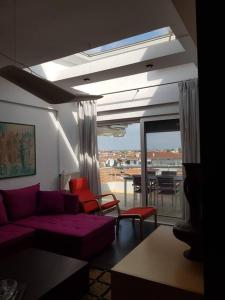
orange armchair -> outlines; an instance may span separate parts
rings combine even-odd
[[[90,213],[98,211],[101,215],[103,215],[105,210],[106,211],[110,211],[114,209],[117,209],[118,213],[118,215],[120,215],[119,200],[116,199],[115,195],[111,193],[100,195],[95,195],[90,191],[87,179],[86,177],[81,177],[79,178],[74,178],[69,181],[70,192],[78,196],[82,209],[85,213]],[[107,196],[112,196],[113,200],[103,203],[101,203],[101,199]]]

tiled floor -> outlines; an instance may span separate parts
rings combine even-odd
[[[94,300],[92,299],[111,300],[111,276],[110,269],[122,259],[131,251],[141,242],[139,228],[139,223],[136,221],[134,225],[130,220],[126,219],[126,220],[121,221],[119,235],[115,238],[114,242],[101,253],[89,261],[90,265],[89,281],[89,290],[80,300]],[[143,226],[144,232],[144,238],[145,238],[154,231],[155,228],[153,224],[149,222],[144,222]]]
[[[104,270],[109,270],[116,264],[132,250],[142,241],[140,238],[140,230],[139,223],[137,220],[134,225],[130,219],[121,220],[120,225],[119,233],[116,237],[113,243],[108,247],[100,254],[91,260],[90,264],[91,268],[98,268]],[[143,227],[144,239],[156,229],[153,223],[143,221]]]
[[[111,298],[111,275],[110,271],[98,269],[96,268],[91,268],[89,274],[89,290],[84,297],[81,298],[81,300],[95,300],[93,299],[110,300]]]

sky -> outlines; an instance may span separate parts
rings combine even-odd
[[[122,47],[132,45],[132,44],[144,41],[167,34],[168,34],[169,30],[169,27],[165,27],[165,28],[158,29],[156,30],[141,34],[133,36],[134,37],[127,38],[111,43],[85,51],[83,52],[89,55],[99,54],[103,52],[108,51]]]
[[[140,126],[137,122],[133,124],[129,125],[126,129],[127,134],[123,137],[114,137],[110,136],[106,137],[102,136],[98,137],[98,146],[99,150],[104,150],[108,151],[113,150],[140,150],[141,146],[140,145]],[[151,133],[147,134],[147,150],[159,150],[170,149],[181,148],[180,132],[178,131],[171,132]]]

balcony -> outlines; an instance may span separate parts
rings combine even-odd
[[[120,208],[125,210],[137,206],[142,206],[141,195],[140,193],[134,193],[134,189],[132,175],[141,174],[141,168],[124,168],[120,169],[113,167],[101,167],[100,170],[101,187],[103,193],[107,192],[111,192],[115,194],[120,201],[121,199]],[[171,194],[165,194],[162,196],[159,194],[157,189],[152,191],[148,193],[148,205],[153,205],[157,207],[159,219],[163,222],[175,223],[178,219],[182,218],[183,187],[182,180],[182,166],[171,166],[153,165],[156,170],[156,177],[161,175],[164,171],[176,171],[177,176],[178,180],[178,190],[177,194],[173,196],[173,198]]]

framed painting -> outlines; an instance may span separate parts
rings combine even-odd
[[[35,125],[20,124],[16,123],[0,122],[0,179],[16,177],[23,176],[36,175],[36,160],[35,137]]]

